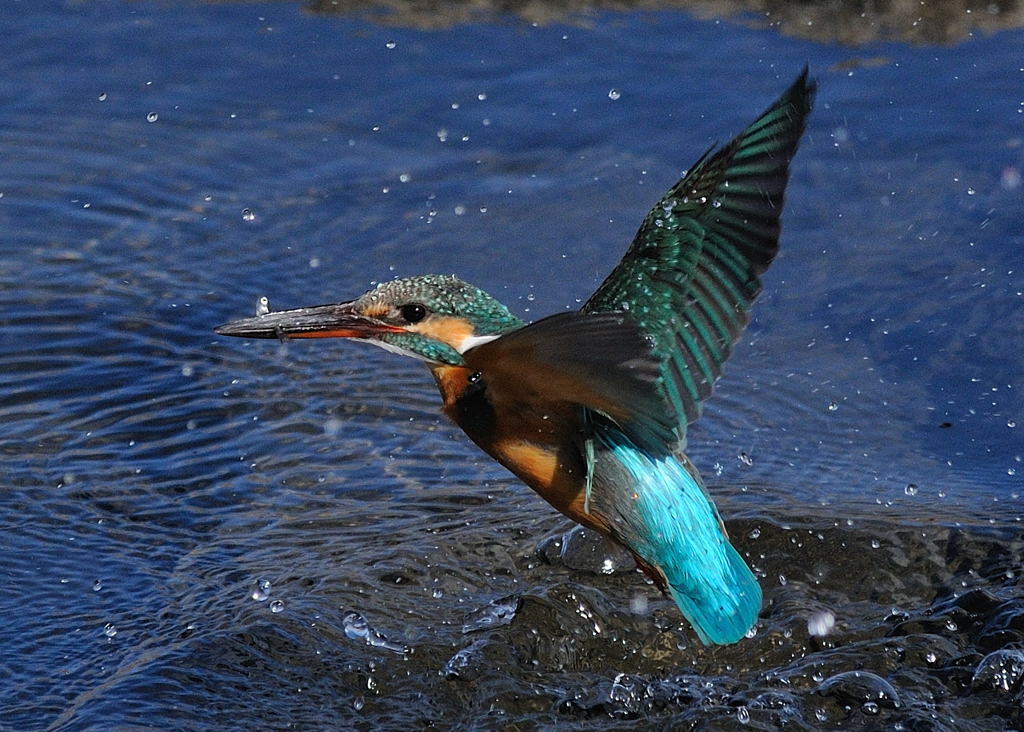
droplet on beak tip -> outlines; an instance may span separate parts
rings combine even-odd
[[[267,296],[262,296],[258,299],[255,315],[259,317],[269,314],[270,310],[269,305],[269,300]]]

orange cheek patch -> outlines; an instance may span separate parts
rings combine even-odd
[[[473,336],[474,332],[472,325],[466,320],[462,318],[435,316],[420,323],[414,324],[407,327],[410,332],[415,332],[445,343],[457,350],[466,338]]]
[[[386,303],[380,302],[373,303],[367,308],[358,313],[361,315],[368,317],[379,319],[389,314],[391,309]]]

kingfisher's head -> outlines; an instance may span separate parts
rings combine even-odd
[[[453,276],[425,275],[382,283],[350,302],[267,313],[225,324],[215,329],[218,334],[252,338],[316,338],[341,337],[365,340],[393,351],[434,363],[463,365],[462,354],[471,347],[523,326],[523,322],[489,294]]]

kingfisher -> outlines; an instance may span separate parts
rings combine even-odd
[[[491,295],[455,276],[427,275],[387,281],[349,302],[271,312],[263,305],[255,316],[216,327],[217,334],[250,338],[346,338],[365,341],[427,363],[443,399],[443,412],[486,452],[567,517],[606,536],[632,553],[637,565],[661,591],[672,598],[704,644],[729,644],[741,640],[757,621],[763,596],[757,579],[732,543],[700,473],[685,453],[687,426],[698,418],[762,288],[760,278],[779,250],[780,220],[791,161],[797,150],[817,88],[807,70],[752,124],[723,147],[712,146],[648,213],[621,261],[579,311],[558,313],[527,324]]]

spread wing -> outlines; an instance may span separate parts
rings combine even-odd
[[[793,85],[758,119],[723,148],[709,150],[648,214],[625,256],[583,307],[583,313],[624,312],[654,341],[654,355],[660,360],[660,386],[678,421],[677,437],[684,441],[686,425],[696,420],[736,341],[749,319],[749,309],[761,289],[760,277],[777,254],[781,214],[791,158],[795,155],[817,87],[805,70]]]
[[[468,367],[481,373],[488,383],[493,398],[500,398],[511,409],[520,409],[517,405],[568,404],[593,411],[609,419],[633,440],[657,450],[659,445],[675,445],[676,420],[659,389],[660,361],[652,355],[652,343],[638,328],[636,323],[621,313],[582,314],[575,312],[553,315],[468,350],[463,355]]]

